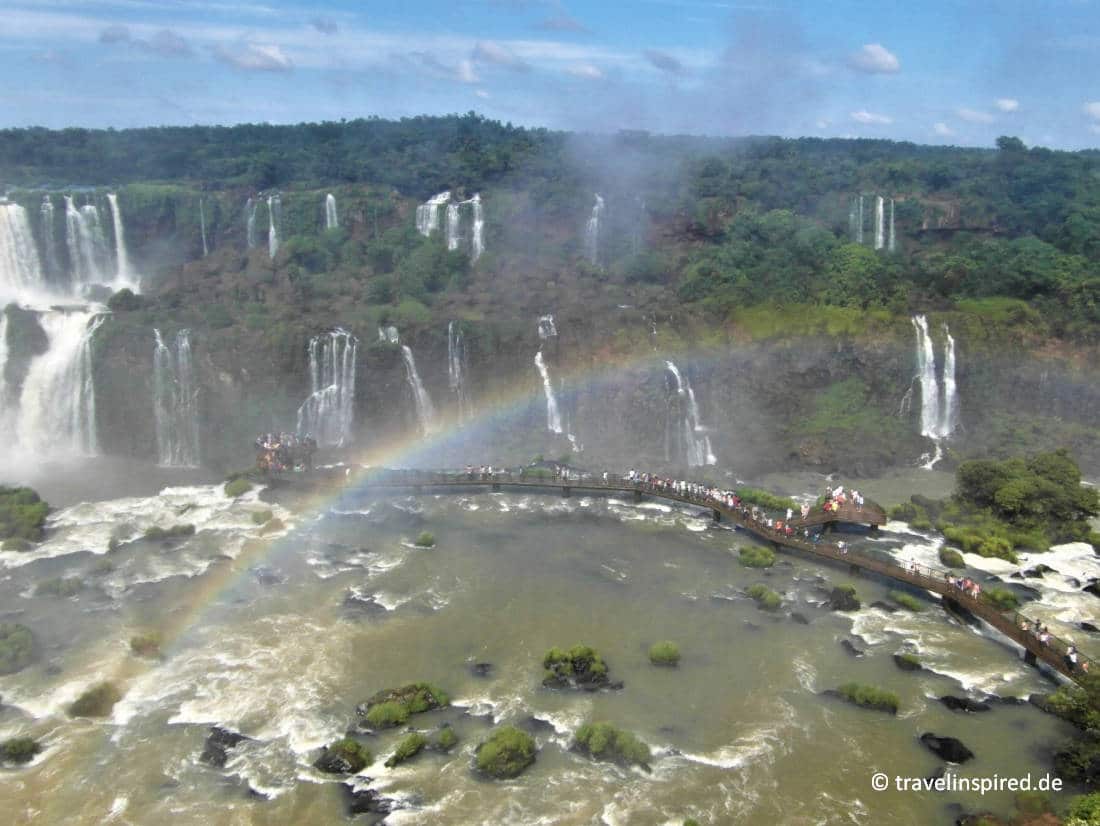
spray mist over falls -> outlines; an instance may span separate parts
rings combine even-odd
[[[0,299],[4,304],[19,297],[44,288],[43,275],[39,260],[37,247],[24,207],[13,203],[2,203],[0,207]]]
[[[591,265],[599,264],[601,222],[605,207],[604,199],[597,193],[595,197],[595,202],[585,228],[585,256]]]
[[[159,330],[154,327],[154,380],[153,401],[158,458],[158,463],[163,466],[182,467],[197,467],[200,463],[198,392],[194,379],[189,329],[180,329],[175,338],[175,352],[165,343]]]
[[[296,430],[299,436],[312,436],[321,446],[342,446],[350,442],[353,423],[358,339],[341,327],[329,333],[311,337],[308,348],[311,393],[298,409]]]

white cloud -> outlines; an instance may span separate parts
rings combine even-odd
[[[830,121],[825,118],[821,118],[816,121],[815,125],[817,129],[822,130],[827,129],[830,125]]]
[[[1019,104],[1018,100],[1010,98],[1000,98],[995,101],[996,108],[1003,112],[1014,112],[1019,108]]]
[[[989,113],[964,107],[960,107],[956,109],[956,115],[961,119],[967,122],[977,124],[990,124],[996,119]]]
[[[893,119],[888,116],[863,110],[859,110],[850,113],[851,119],[859,123],[869,125],[887,125],[893,123]]]
[[[1088,102],[1083,105],[1083,111],[1085,115],[1096,120],[1100,120],[1100,101],[1093,102]]]
[[[933,131],[937,136],[946,137],[953,136],[955,133],[945,122],[938,122],[933,125]]]
[[[293,63],[277,44],[239,42],[231,47],[221,44],[211,47],[211,52],[216,59],[240,69],[255,71],[286,71],[293,68]]]
[[[490,94],[486,90],[482,89],[477,89],[479,90],[475,90],[475,94],[480,98],[485,99],[490,99]]]
[[[877,43],[865,45],[849,57],[849,65],[856,69],[864,72],[889,74],[900,72],[900,62],[896,56],[882,45]]]
[[[604,73],[597,67],[591,64],[577,64],[566,68],[566,72],[577,77],[593,80],[598,80],[603,79]]]
[[[526,71],[530,69],[529,65],[508,48],[498,43],[491,41],[478,41],[472,52],[473,59],[481,63],[495,64],[514,71]]]
[[[456,72],[458,79],[462,82],[471,84],[479,82],[480,78],[472,61],[468,59],[463,59],[459,61]]]

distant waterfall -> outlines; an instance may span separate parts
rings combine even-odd
[[[856,229],[856,243],[863,244],[864,238],[864,199],[862,194],[858,196],[858,213]]]
[[[428,236],[439,227],[439,210],[441,206],[449,202],[451,198],[451,191],[445,191],[434,196],[425,203],[418,206],[416,212],[416,228],[421,235]]]
[[[684,461],[688,466],[696,467],[718,463],[705,428],[702,424],[697,401],[689,380],[683,375],[672,361],[666,361],[667,371],[671,378],[666,425],[666,460],[671,461]]]
[[[25,291],[39,290],[44,287],[37,248],[26,212],[22,206],[12,203],[0,203],[0,303],[6,305],[10,300],[15,300]]]
[[[55,207],[48,194],[44,195],[40,210],[41,231],[43,240],[44,262],[43,278],[48,282],[56,282],[62,278],[62,267],[55,232]],[[0,243],[0,249],[4,245]]]
[[[246,240],[247,248],[252,249],[257,246],[256,225],[255,227],[257,207],[259,205],[251,197],[247,199],[245,208]]]
[[[278,251],[280,243],[278,233],[278,226],[281,222],[281,200],[279,195],[274,195],[267,198],[269,225],[268,241],[269,257],[274,259]]]
[[[484,250],[484,240],[483,236],[484,228],[484,223],[482,206],[480,194],[475,194],[469,202],[472,208],[471,257],[473,261],[478,261]]]
[[[605,206],[604,199],[597,193],[595,197],[595,203],[585,229],[585,255],[590,264],[597,265],[599,261],[599,249],[601,221]]]
[[[893,198],[890,199],[887,249],[889,253],[894,253],[896,249],[895,220],[895,203]]]
[[[66,243],[70,259],[73,286],[104,283],[111,280],[103,276],[107,257],[107,250],[97,207],[93,204],[86,205],[78,209],[75,205],[72,196],[64,196],[66,211]]]
[[[940,442],[950,437],[957,428],[959,403],[957,399],[955,342],[945,323],[944,330],[946,338],[945,344],[942,395],[937,375],[933,341],[929,333],[927,318],[923,315],[916,315],[912,320],[916,333],[917,380],[921,390],[921,434],[935,442],[936,452],[924,466],[930,468],[942,457]]]
[[[90,343],[92,336],[104,317],[91,312],[50,311],[40,314],[39,322],[48,340],[48,350],[32,359],[22,387],[16,431],[20,448],[35,456],[55,456],[94,455],[98,450]]]
[[[325,226],[326,230],[338,228],[339,224],[336,205],[336,199],[332,193],[327,193],[325,200]]]
[[[379,340],[383,342],[395,345],[399,343],[399,334],[397,328],[391,325],[384,328],[378,328]]]
[[[539,318],[538,323],[538,336],[540,340],[544,340],[558,336],[553,315],[544,315]]]
[[[153,400],[158,458],[158,465],[179,467],[197,467],[200,462],[197,389],[195,385],[188,328],[180,330],[175,337],[175,354],[165,343],[159,330],[154,328],[155,345],[154,352],[154,393]]]
[[[434,430],[434,407],[430,397],[419,376],[411,349],[406,345],[401,346],[409,386],[412,393],[420,431],[423,435],[430,433]]]
[[[358,340],[345,330],[339,328],[329,333],[312,337],[308,349],[311,393],[299,408],[297,416],[297,432],[299,436],[311,435],[322,446],[342,446],[350,442],[353,422]]]
[[[446,243],[447,249],[452,251],[458,249],[461,238],[460,216],[459,205],[456,203],[451,203],[447,205],[446,218]]]
[[[467,363],[464,339],[461,327],[457,322],[452,320],[448,325],[448,378],[450,391],[455,395],[460,422],[466,420],[471,412],[471,408],[467,383]]]
[[[208,246],[204,208],[204,202],[201,198],[199,202],[200,222],[200,227],[203,253],[203,257],[208,256],[209,252]]]
[[[0,432],[10,432],[10,423],[8,419],[8,410],[7,391],[6,368],[9,355],[8,334],[8,320],[7,313],[0,308]]]
[[[125,240],[123,221],[119,207],[116,193],[108,193],[107,198],[111,209],[114,234],[116,261],[116,269],[115,280],[118,286],[130,285],[134,283],[134,279]]]
[[[946,323],[944,323],[944,333],[946,338],[945,349],[943,384],[943,410],[941,422],[941,432],[945,438],[952,435],[957,428],[958,418],[958,405],[956,375],[956,361],[955,342]]]
[[[874,206],[874,250],[882,250],[884,246],[884,200],[882,196],[876,196]]]
[[[535,355],[535,364],[542,380],[547,407],[547,429],[557,434],[563,434],[561,417],[549,372],[540,349]]]

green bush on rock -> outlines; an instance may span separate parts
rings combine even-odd
[[[680,660],[680,653],[676,644],[670,641],[655,642],[648,651],[650,662],[655,665],[666,666],[677,666]]]
[[[476,765],[479,771],[491,777],[500,779],[516,777],[535,762],[536,743],[530,735],[512,726],[504,726],[496,730],[489,739],[479,745],[476,750]]]
[[[941,547],[939,551],[939,558],[941,563],[946,566],[952,568],[964,568],[966,564],[964,558],[960,552],[954,549],[946,547]]]
[[[357,708],[357,712],[373,728],[385,728],[403,724],[412,715],[447,706],[450,698],[444,691],[426,682],[418,682],[394,689],[390,689],[379,692]]]
[[[336,774],[355,774],[361,771],[373,762],[373,757],[369,749],[354,739],[346,737],[325,747],[321,755],[313,765],[321,771]]]
[[[251,517],[252,522],[257,525],[262,525],[273,518],[273,512],[270,510],[265,510],[259,511],[252,512]]]
[[[743,566],[753,568],[766,568],[774,565],[776,558],[775,552],[770,548],[763,546],[751,546],[740,549],[738,561]]]
[[[577,644],[567,651],[557,647],[550,649],[543,658],[543,667],[545,671],[543,685],[547,687],[562,688],[571,686],[590,687],[599,687],[609,685],[608,667],[599,654],[592,647],[581,644]]]
[[[766,610],[775,610],[779,608],[782,602],[780,595],[763,584],[753,584],[747,591],[748,596],[757,602],[758,609]]]
[[[923,603],[919,599],[908,593],[896,590],[891,590],[888,594],[889,598],[896,603],[909,611],[917,613],[922,611],[924,607]]]
[[[34,640],[30,629],[23,625],[15,623],[0,623],[0,675],[15,673],[27,666],[32,661],[34,654]]]
[[[133,654],[141,657],[154,658],[160,655],[160,639],[158,635],[150,633],[148,634],[141,634],[133,636],[130,641],[130,647]]]
[[[852,682],[843,685],[834,692],[825,692],[839,697],[857,706],[890,712],[895,715],[899,707],[899,701],[897,695],[891,692],[871,686]]]
[[[25,552],[35,549],[35,545],[31,540],[15,537],[4,540],[0,546],[0,550],[6,551]]]
[[[416,539],[414,544],[418,547],[427,548],[433,547],[436,542],[434,535],[429,532],[425,531],[420,533]]]
[[[40,745],[33,739],[29,737],[17,737],[0,742],[0,762],[8,762],[18,764],[30,762],[42,750]]]
[[[91,687],[81,694],[70,706],[68,710],[69,715],[73,717],[105,717],[109,715],[113,707],[122,697],[121,693],[113,683],[105,682]]]
[[[435,750],[442,752],[449,752],[458,744],[458,738],[451,726],[446,726],[439,731],[432,745]]]
[[[35,588],[35,596],[42,596],[70,597],[75,595],[83,589],[83,581],[76,577],[55,577],[39,582]]]
[[[194,535],[196,530],[193,524],[186,523],[171,526],[167,528],[162,528],[158,526],[152,526],[146,529],[144,533],[144,539],[151,541],[157,541],[189,537]]]
[[[428,745],[428,741],[426,737],[419,733],[414,732],[400,741],[392,756],[386,760],[384,765],[388,768],[392,768],[401,763],[414,757]]]
[[[1016,609],[1019,605],[1019,599],[1012,591],[1006,588],[994,587],[990,587],[982,590],[980,598],[1002,611],[1008,611]]]
[[[33,489],[25,487],[12,487],[0,486],[0,540],[19,539],[36,542],[42,540],[45,521],[50,508]]]
[[[636,764],[646,766],[652,757],[649,747],[632,733],[620,729],[606,722],[582,725],[575,733],[577,748],[595,759],[612,761],[627,765]]]
[[[252,483],[246,479],[238,477],[226,483],[224,487],[224,492],[228,497],[235,498],[240,496],[248,492],[252,489]]]
[[[409,718],[410,714],[405,705],[396,701],[385,701],[372,706],[367,712],[365,718],[368,724],[374,728],[382,728],[393,727],[405,723]]]

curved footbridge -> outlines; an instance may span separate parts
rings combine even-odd
[[[836,511],[812,510],[805,519],[795,518],[790,521],[793,535],[769,527],[764,521],[754,518],[751,506],[729,507],[725,501],[702,495],[681,494],[660,486],[610,476],[607,481],[592,475],[563,476],[504,471],[494,473],[371,469],[357,472],[341,469],[339,473],[280,476],[270,478],[274,487],[349,486],[357,490],[384,489],[412,489],[418,493],[430,488],[530,488],[559,491],[568,498],[574,491],[626,495],[640,502],[645,496],[681,503],[709,510],[715,522],[727,521],[780,550],[796,551],[848,566],[853,572],[866,571],[939,594],[948,610],[963,608],[1023,648],[1025,661],[1034,666],[1040,660],[1071,680],[1079,681],[1084,671],[1094,671],[1099,665],[1078,651],[1078,667],[1071,668],[1066,658],[1070,643],[1052,635],[1045,644],[1023,626],[1035,627],[1035,623],[1019,612],[1003,612],[985,600],[976,599],[952,583],[954,576],[949,570],[916,564],[904,565],[852,549],[842,541],[834,541],[826,534],[839,525],[864,526],[874,532],[887,521],[883,509],[870,501],[860,508],[848,501]]]

